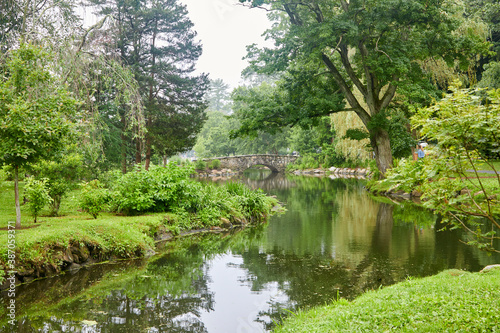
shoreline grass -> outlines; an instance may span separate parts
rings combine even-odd
[[[199,217],[196,213],[183,214],[170,212],[146,213],[139,215],[125,216],[121,214],[105,212],[101,213],[98,219],[94,219],[87,214],[78,210],[78,190],[70,192],[63,201],[60,212],[61,216],[49,217],[43,214],[38,223],[34,224],[32,219],[23,209],[22,228],[15,231],[16,275],[22,283],[25,278],[35,278],[57,274],[74,263],[78,264],[103,261],[112,258],[130,258],[141,257],[154,252],[156,239],[163,236],[176,235],[184,231],[204,229],[226,229],[245,225],[251,221],[260,222],[276,212],[271,208],[278,203],[276,199],[238,186],[232,186],[236,189],[245,193],[235,193],[233,197],[243,201],[230,212],[220,213],[214,210],[212,215]],[[0,250],[0,285],[9,270],[8,261],[8,221],[15,221],[14,198],[12,182],[0,182]],[[222,199],[217,196],[221,192],[208,188],[206,196],[212,195],[215,202]],[[258,205],[252,202],[247,203],[243,200],[260,200]],[[213,219],[219,214],[226,218]]]
[[[275,329],[275,333],[295,332],[385,332],[389,331],[406,332],[496,332],[500,331],[500,270],[497,268],[484,273],[473,273],[457,270],[450,270],[444,271],[434,276],[416,279],[412,278],[400,283],[374,291],[370,291],[350,302],[346,300],[339,300],[332,304],[301,311],[287,319]]]

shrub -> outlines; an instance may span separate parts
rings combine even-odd
[[[61,201],[68,192],[76,188],[78,179],[82,172],[83,161],[81,155],[74,153],[71,154],[61,155],[56,162],[54,159],[53,161],[43,160],[35,164],[31,165],[33,172],[37,179],[47,179],[46,183],[48,188],[50,197],[52,198],[51,205],[51,216],[57,216]]]
[[[262,220],[266,216],[261,214],[269,211],[272,207],[278,203],[276,199],[266,196],[264,192],[260,189],[252,190],[245,185],[240,183],[235,182],[231,182],[226,184],[228,193],[235,197],[242,209],[244,216],[249,219],[253,219]]]
[[[27,182],[24,188],[24,194],[28,200],[27,205],[30,212],[34,218],[35,224],[39,215],[44,206],[52,202],[53,199],[50,197],[48,188],[47,187],[47,179],[43,179],[37,180],[31,176],[27,181]]]
[[[195,168],[198,170],[205,170],[207,165],[206,166],[206,162],[200,159],[201,160],[197,160],[195,164]]]
[[[173,163],[177,165],[181,165],[182,164],[182,160],[181,157],[176,155],[176,156],[171,157],[169,163]]]
[[[108,204],[109,198],[109,194],[108,190],[104,188],[103,184],[97,180],[93,180],[89,182],[85,182],[81,184],[82,188],[80,200],[80,206],[82,210],[89,213],[95,220],[100,212],[106,208]]]
[[[128,215],[151,211],[165,211],[177,201],[189,177],[193,171],[190,167],[183,168],[173,163],[169,163],[164,167],[153,166],[148,172],[139,166],[135,171],[122,175],[117,181],[112,192],[112,209],[118,212],[122,212]]]
[[[220,169],[221,165],[221,164],[220,160],[216,159],[212,161],[212,168],[215,169]]]
[[[399,160],[395,160],[395,166],[386,172],[386,178],[379,183],[384,186],[389,185],[388,189],[389,191],[397,188],[406,192],[411,192],[423,183],[426,179],[430,177],[430,170],[425,167],[425,162],[430,160],[428,159],[420,160],[416,162],[411,159],[403,158]]]

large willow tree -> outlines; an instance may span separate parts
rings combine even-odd
[[[367,128],[379,170],[383,173],[392,166],[391,144],[387,128],[387,111],[398,92],[407,96],[407,103],[422,102],[433,88],[427,75],[420,66],[422,61],[429,58],[444,59],[450,66],[457,62],[465,66],[470,56],[486,50],[486,45],[475,36],[455,33],[460,23],[454,14],[460,7],[447,1],[409,0],[313,0],[307,1],[285,0],[239,0],[243,4],[268,10],[277,23],[266,35],[275,42],[275,48],[250,48],[249,56],[254,71],[265,73],[288,72],[286,77],[294,79],[281,86],[292,99],[288,111],[279,117],[285,125],[290,124],[289,120],[297,122],[296,117],[290,117],[290,111],[302,118],[352,109]],[[348,103],[345,107],[342,103],[323,103],[328,100],[333,101],[332,92]],[[275,114],[274,109],[257,112],[262,119],[267,117],[261,113]],[[329,80],[328,94],[320,94]],[[305,86],[311,95],[303,94]],[[310,108],[317,100],[318,108]],[[304,84],[294,85],[293,80]]]

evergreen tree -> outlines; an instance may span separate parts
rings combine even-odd
[[[196,134],[200,131],[204,121],[206,104],[202,99],[208,84],[207,75],[193,76],[195,63],[201,54],[201,45],[195,41],[196,34],[193,30],[193,25],[187,16],[186,6],[178,4],[176,0],[88,0],[99,7],[98,15],[111,15],[115,21],[114,29],[116,48],[121,58],[132,70],[139,85],[145,108],[146,127],[147,131],[145,140],[139,137],[134,138],[136,147],[135,161],[140,164],[144,147],[146,168],[148,168],[153,151],[163,155],[170,155],[187,150],[194,145]]]

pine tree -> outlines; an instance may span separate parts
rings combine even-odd
[[[147,133],[145,139],[135,137],[136,151],[135,162],[141,164],[144,147],[146,168],[148,168],[153,151],[163,155],[171,155],[191,148],[195,142],[196,134],[200,131],[204,121],[206,104],[202,99],[209,83],[206,75],[194,76],[195,63],[201,54],[201,45],[195,40],[196,36],[185,6],[178,4],[176,0],[111,0],[107,1],[89,0],[99,8],[98,14],[112,16],[114,20],[115,48],[126,65],[131,68],[139,85],[145,108]]]

